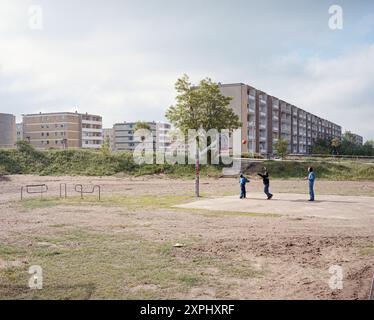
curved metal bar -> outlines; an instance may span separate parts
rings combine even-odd
[[[83,199],[83,194],[93,194],[97,188],[98,192],[99,202],[101,199],[101,186],[99,185],[94,185],[91,190],[84,190],[83,185],[79,184],[77,184],[74,189],[75,191],[81,194],[81,199]]]
[[[42,193],[46,193],[48,190],[48,186],[45,184],[41,184],[39,185],[26,185],[26,192],[29,194]],[[30,191],[30,189],[34,189],[32,188],[40,188],[40,191]]]
[[[45,184],[40,184],[38,185],[30,185],[22,186],[21,189],[21,200],[23,200],[23,198],[24,190],[25,190],[27,194],[40,194],[41,198],[43,194],[44,193],[48,192],[48,186]],[[40,188],[40,190],[36,190],[34,191],[35,188]]]

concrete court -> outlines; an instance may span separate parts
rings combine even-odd
[[[260,213],[268,213],[299,217],[312,217],[342,219],[361,219],[366,218],[373,219],[374,224],[374,197],[343,196],[333,195],[316,195],[316,202],[308,202],[308,195],[304,194],[293,194],[283,193],[275,194],[273,200],[266,200],[266,196],[262,193],[247,193],[247,199],[243,200],[239,199],[239,196],[229,196],[218,198],[202,199],[186,204],[175,206],[180,208],[201,209],[219,211],[230,211]]]

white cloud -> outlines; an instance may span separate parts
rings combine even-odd
[[[195,83],[202,78],[208,76],[219,82],[245,82],[364,135],[368,138],[374,138],[374,131],[371,125],[373,115],[373,81],[374,51],[372,42],[361,39],[370,35],[372,13],[363,11],[364,20],[355,24],[346,24],[344,33],[333,33],[327,29],[327,16],[328,1],[311,6],[301,2],[290,2],[292,10],[276,2],[258,5],[256,10],[247,2],[238,1],[236,6],[222,2],[204,3],[197,11],[193,4],[180,4],[170,1],[161,1],[156,7],[145,1],[138,2],[111,2],[107,3],[90,1],[69,2],[40,1],[45,13],[44,30],[34,31],[27,29],[27,8],[31,1],[2,1],[0,8],[0,90],[0,112],[26,113],[43,111],[72,110],[102,114],[106,126],[125,120],[162,120],[166,109],[174,100],[174,83],[177,77],[187,72]],[[346,9],[347,16],[352,12]]]

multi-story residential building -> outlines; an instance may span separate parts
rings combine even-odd
[[[14,147],[14,146],[16,142],[16,119],[14,115],[10,114],[0,113],[0,147]]]
[[[109,149],[113,151],[115,149],[114,144],[114,132],[113,128],[104,128],[103,131],[103,139],[104,143],[109,143]]]
[[[286,139],[289,143],[289,153],[305,154],[309,153],[311,147],[315,142],[319,138],[331,140],[336,137],[341,138],[341,126],[335,124],[310,113],[278,98],[272,96],[251,86],[240,83],[234,84],[220,84],[220,89],[222,94],[233,98],[230,105],[236,113],[243,124],[241,129],[242,137],[249,142],[242,145],[242,153],[259,153],[263,155],[271,155],[275,154],[275,150],[274,146],[279,138]]]
[[[113,130],[114,148],[115,151],[131,151],[135,150],[136,146],[141,142],[140,139],[135,137],[135,132],[136,122],[126,122],[122,123],[118,123],[113,126]],[[162,152],[168,150],[170,147],[171,142],[170,138],[168,134],[171,128],[170,124],[159,122],[145,122],[149,127],[151,132],[152,132],[155,150],[162,151]]]
[[[88,148],[95,149],[100,148],[103,142],[103,134],[102,121],[102,117],[97,115],[91,115],[86,113],[81,115],[81,130],[82,144],[82,148]]]
[[[23,115],[23,139],[29,142],[36,147],[43,148],[47,148],[51,147],[58,148],[91,148],[96,149],[100,147],[103,141],[102,128],[102,117],[97,115],[84,114],[68,112],[57,112],[55,113],[44,113]]]
[[[363,137],[357,134],[351,133],[351,136],[354,143],[361,146],[363,145]]]

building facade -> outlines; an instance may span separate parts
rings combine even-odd
[[[44,113],[23,115],[23,139],[29,142],[34,146],[38,148],[89,148],[96,149],[101,147],[103,141],[102,128],[102,120],[101,116],[67,112],[58,112],[56,113]]]
[[[123,123],[118,123],[113,126],[114,151],[134,151],[136,147],[141,141],[135,134],[136,122],[125,122]],[[154,148],[162,152],[169,150],[171,142],[170,138],[168,134],[171,128],[170,124],[166,123],[158,122],[145,122],[149,126],[153,137],[154,144]]]
[[[234,84],[220,84],[220,89],[222,94],[233,98],[230,105],[236,113],[243,124],[242,129],[242,138],[249,143],[242,145],[242,153],[256,153],[264,155],[275,155],[275,143],[281,138],[289,141],[288,152],[296,154],[305,154],[309,153],[312,146],[318,138],[329,140],[336,138],[341,138],[342,132],[341,126],[335,124],[268,94],[251,86],[240,83]]]
[[[362,146],[363,144],[363,137],[357,134],[351,133],[352,139],[355,144]]]
[[[0,147],[5,148],[14,147],[14,146],[16,142],[16,119],[14,115],[10,114],[0,113]]]

